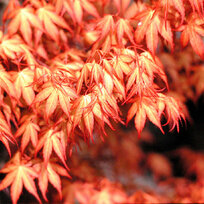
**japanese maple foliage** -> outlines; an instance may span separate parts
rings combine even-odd
[[[179,124],[189,117],[185,104],[185,99],[192,99],[200,96],[204,91],[202,84],[204,51],[203,35],[204,13],[203,0],[162,0],[156,1],[102,0],[10,0],[3,15],[2,21],[3,25],[0,32],[0,140],[5,146],[11,158],[0,171],[6,175],[0,184],[0,191],[10,186],[11,198],[13,203],[17,203],[22,193],[23,187],[36,198],[40,203],[43,198],[47,202],[48,182],[54,187],[62,199],[61,176],[70,178],[69,164],[67,160],[72,154],[73,149],[83,140],[88,144],[95,142],[95,138],[100,137],[104,142],[104,137],[108,136],[107,129],[114,129],[113,123],[127,124],[133,119],[139,138],[148,120],[164,133],[163,126],[168,124],[170,131],[176,127],[179,132]],[[171,79],[173,85],[178,81],[179,68],[165,66],[165,58],[169,63],[173,63],[170,57],[191,46],[197,58],[198,66],[185,70],[189,75],[189,90],[193,87],[195,91],[187,96],[181,91],[176,96],[177,88],[170,85],[168,79]],[[85,183],[83,188],[89,188],[95,195],[91,202],[95,204],[97,200],[108,198],[112,202],[126,202],[128,198],[121,190],[114,190],[109,183],[96,190],[93,183],[88,187]],[[76,197],[83,203],[89,201],[76,192]],[[78,183],[68,188],[78,189]],[[114,191],[114,196],[110,197],[110,191]],[[145,201],[152,198],[146,196]],[[161,54],[166,52],[165,57]],[[10,145],[15,148],[10,149]]]

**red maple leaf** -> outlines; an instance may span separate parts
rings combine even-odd
[[[158,34],[159,34],[170,44],[172,51],[174,47],[173,40],[173,36],[170,24],[170,22],[160,16],[160,12],[158,10],[150,8],[148,8],[143,11],[138,13],[134,18],[135,20],[139,20],[138,26],[137,27],[135,31],[135,39],[137,43],[141,43],[144,38],[145,34],[146,36],[146,43],[149,50],[150,50],[154,55],[158,44]]]
[[[36,155],[40,150],[41,149],[43,149],[43,156],[45,164],[46,166],[48,163],[53,150],[60,159],[65,167],[68,169],[69,169],[66,163],[66,151],[65,146],[66,148],[65,141],[65,136],[63,131],[55,131],[52,127],[51,129],[44,131],[44,132],[41,136],[36,147],[35,151]]]
[[[0,140],[5,146],[6,147],[9,154],[11,157],[11,150],[10,152],[9,142],[13,143],[17,143],[16,142],[15,138],[14,138],[9,125],[7,123],[1,111],[0,113]]]
[[[58,164],[54,162],[48,162],[48,163],[46,166],[44,162],[42,162],[35,161],[35,163],[37,162],[37,164],[34,165],[34,167],[39,174],[38,179],[38,183],[41,193],[42,191],[43,198],[48,202],[46,194],[48,187],[48,182],[50,182],[57,190],[60,196],[61,199],[62,197],[61,187],[61,182],[60,175],[63,176],[70,178],[70,176],[67,171],[67,170]]]
[[[21,125],[16,132],[15,135],[16,138],[21,136],[22,134],[21,143],[21,152],[25,152],[24,151],[26,147],[29,144],[30,140],[32,144],[35,148],[37,146],[38,140],[38,132],[40,131],[40,127],[36,124],[35,117],[36,116],[30,115],[26,115],[21,118],[20,123]]]
[[[186,25],[183,25],[177,30],[182,31],[181,36],[181,44],[184,48],[190,41],[190,43],[195,52],[203,59],[204,59],[204,43],[201,36],[204,36],[204,30],[203,28],[204,20],[198,17],[198,15],[194,14],[192,14],[189,18]]]
[[[66,115],[69,116],[70,112],[70,100],[73,98],[77,98],[77,94],[76,94],[75,90],[68,86],[68,84],[64,83],[65,84],[53,83],[49,81],[42,86],[42,90],[40,91],[33,102],[33,104],[40,103],[45,101],[45,108],[46,118],[48,119],[54,112],[57,107],[58,103],[59,103],[61,108]]]
[[[44,32],[54,40],[57,42],[59,42],[59,38],[60,36],[59,32],[59,28],[62,28],[72,32],[71,28],[69,26],[63,18],[56,13],[54,7],[50,4],[46,4],[48,5],[42,6],[36,11],[36,14],[40,20],[43,26],[44,30]],[[43,31],[37,30],[36,33],[36,43],[37,45],[43,33]]]
[[[28,192],[35,196],[39,203],[41,203],[41,201],[38,195],[34,180],[34,179],[38,177],[37,173],[33,168],[29,161],[22,159],[21,161],[21,156],[19,152],[17,152],[9,163],[0,170],[1,173],[6,173],[5,177],[0,184],[0,190],[4,190],[2,189],[9,187],[7,186],[11,186],[11,197],[14,204],[16,204],[22,192],[23,188],[24,185]]]
[[[10,13],[9,14],[7,17],[7,19],[11,19],[8,25],[8,34],[11,35],[16,34],[19,29],[23,37],[27,44],[31,44],[32,42],[32,30],[31,26],[42,31],[43,31],[43,28],[40,21],[34,13],[34,9],[30,7],[22,7],[24,8],[20,8],[16,9]]]
[[[33,70],[29,68],[26,68],[21,71],[17,72],[13,72],[12,74],[14,79],[14,84],[16,91],[16,96],[19,100],[20,99],[21,95],[25,101],[28,105],[31,105],[35,97],[35,93],[32,87],[34,75],[34,71]]]

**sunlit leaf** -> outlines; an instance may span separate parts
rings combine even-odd
[[[2,190],[7,187],[10,186],[11,186],[11,197],[14,204],[16,204],[22,192],[23,188],[24,185],[28,192],[35,196],[39,203],[41,203],[41,201],[38,195],[34,180],[34,179],[38,177],[38,175],[36,171],[30,166],[25,163],[25,161],[20,162],[19,163],[17,158],[16,158],[17,159],[13,160],[13,163],[9,163],[0,171],[3,173],[7,173],[6,177],[3,180],[0,184],[0,190]],[[20,157],[20,153],[16,153],[15,157]]]

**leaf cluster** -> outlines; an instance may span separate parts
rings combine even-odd
[[[3,16],[3,26],[0,32],[0,139],[7,149],[10,156],[14,155],[0,172],[7,174],[0,185],[0,191],[11,185],[11,196],[13,203],[17,203],[24,187],[41,203],[41,198],[37,191],[35,180],[38,179],[38,185],[42,196],[47,202],[48,181],[57,190],[62,198],[60,176],[69,177],[68,170],[67,157],[71,156],[73,148],[79,145],[81,140],[89,144],[98,136],[103,140],[107,133],[107,127],[114,129],[113,122],[127,125],[134,117],[134,123],[139,137],[148,119],[164,133],[163,126],[169,124],[171,131],[176,126],[179,131],[179,121],[184,121],[188,114],[181,98],[169,93],[169,82],[166,74],[169,70],[164,65],[162,58],[159,54],[164,52],[171,53],[187,46],[189,42],[200,61],[204,58],[204,46],[202,38],[204,34],[203,25],[203,0],[178,0],[141,1],[135,2],[128,0],[101,1],[97,0],[28,0],[24,1],[10,0]],[[199,65],[198,72],[192,73],[191,86],[195,86],[197,96],[202,94],[204,89],[195,83],[203,74],[203,66]],[[124,112],[122,107],[129,107],[128,111]],[[9,142],[14,147],[11,152]],[[105,189],[99,197],[107,193]]]

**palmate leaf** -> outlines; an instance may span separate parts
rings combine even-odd
[[[130,25],[129,21],[125,19],[120,18],[116,23],[117,34],[118,42],[121,43],[124,35],[125,33],[132,44],[135,44],[133,38],[133,30],[131,26]]]
[[[168,122],[171,126],[170,132],[171,131],[176,127],[178,132],[179,132],[179,121],[181,121],[183,119],[185,122],[185,116],[181,108],[181,106],[179,102],[174,98],[170,96],[163,97],[165,96],[161,94],[161,98],[165,104],[166,110],[167,124]]]
[[[103,70],[102,66],[97,63],[94,60],[93,62],[84,64],[80,73],[79,80],[77,82],[77,93],[79,94],[82,88],[83,82],[84,82],[86,86],[93,84],[91,83],[95,83],[99,84],[103,79]]]
[[[73,119],[72,126],[73,124],[73,129],[75,129],[75,127],[81,123],[83,123],[91,138],[92,138],[93,131],[94,125],[94,116],[92,110],[93,107],[96,101],[92,96],[91,98],[91,94],[87,94],[87,95],[82,96],[75,101],[74,102],[72,106],[72,111]]]
[[[8,152],[10,157],[11,157],[11,152],[9,144],[9,141],[13,143],[13,142],[9,136],[8,136],[4,133],[0,131],[0,140],[4,145],[6,148]],[[1,121],[0,123],[1,125]]]
[[[71,114],[72,118],[71,122],[67,122],[68,136],[70,136],[71,131],[73,132],[77,125],[84,135],[86,139],[90,137],[93,141],[93,135],[94,125],[96,124],[99,129],[102,129],[103,133],[106,134],[104,128],[104,127],[106,123],[109,127],[113,128],[109,120],[109,118],[111,118],[122,123],[123,123],[119,116],[119,107],[118,107],[116,99],[112,96],[100,82],[99,84],[94,86],[93,89],[93,93],[88,94],[80,96],[78,99],[73,102]],[[71,123],[71,127],[70,126]]]
[[[121,121],[119,122],[123,123],[119,116],[120,111],[118,106],[117,101],[114,96],[109,94],[108,92],[102,84],[100,84],[98,85],[93,87],[93,90],[94,94],[97,98],[98,103],[101,107],[102,112],[103,110],[103,115],[110,117],[116,121]]]
[[[56,12],[59,14],[61,14],[61,13],[66,11],[74,22],[76,21],[74,12],[73,5],[74,2],[73,1],[65,0],[67,1],[62,0],[64,1],[60,0],[52,0],[52,3],[55,7]]]
[[[48,186],[48,182],[49,182],[55,187],[59,194],[60,198],[62,198],[61,185],[61,181],[60,176],[64,176],[70,178],[70,176],[67,171],[67,170],[58,164],[53,162],[48,162],[48,163],[46,166],[44,162],[42,162],[35,164],[34,167],[38,173],[39,174],[38,179],[38,183],[41,193],[42,191],[43,198],[48,202],[46,194]]]
[[[61,181],[59,176],[52,168],[49,162],[47,166],[45,166],[42,162],[42,166],[39,178],[38,180],[39,186],[45,200],[48,201],[46,195],[46,193],[48,185],[48,181],[50,181],[50,182],[57,190],[60,196],[60,198],[62,197],[61,188]]]
[[[111,72],[108,68],[107,71],[111,73],[112,73],[119,79],[123,81],[124,79],[124,75],[128,75],[132,71],[132,67],[130,66],[129,61],[125,61],[129,59],[127,59],[125,54],[119,53],[118,55],[118,50],[116,50],[116,53],[112,53],[111,59],[109,61],[108,60],[104,66],[106,69],[109,62],[110,65],[108,65],[112,67]],[[130,62],[134,61],[133,60],[133,59],[134,58],[130,59]],[[130,56],[129,56],[130,58],[132,57]]]
[[[95,34],[94,35],[93,39],[95,40],[91,43],[95,43],[94,44],[92,48],[93,53],[94,52],[100,47],[102,47],[102,51],[107,52],[110,50],[112,44],[113,38],[116,36],[113,36],[115,28],[115,23],[112,15],[109,14],[105,15],[104,16],[104,17],[98,20],[96,24],[93,27],[93,29],[97,31],[96,33],[91,32],[91,35]]]
[[[36,155],[42,148],[43,150],[43,156],[45,165],[47,165],[51,156],[53,150],[55,152],[58,157],[59,157],[66,169],[69,169],[66,163],[66,159],[65,140],[64,132],[62,131],[55,131],[52,127],[50,130],[46,130],[39,140],[35,150]]]
[[[17,121],[19,121],[21,113],[20,114],[20,109],[17,105],[17,101],[12,98],[12,99],[8,96],[5,97],[2,93],[1,95],[1,87],[0,90],[0,104],[2,111],[2,112],[4,115],[4,117],[9,126],[10,126],[11,120],[15,126],[15,127],[19,126],[17,125]]]
[[[64,63],[59,59],[55,59],[53,62],[52,67],[54,67],[55,72],[61,73],[65,80],[73,81],[75,84],[78,80],[79,74],[80,73],[83,66],[83,63],[81,61],[79,56],[77,56],[75,57],[75,53],[74,52],[72,56],[72,54],[70,50],[70,53],[69,53],[71,56],[72,57],[75,58],[74,60],[74,62]],[[80,60],[79,61],[79,62],[76,61]],[[65,52],[64,54],[66,55]]]
[[[136,107],[136,113],[135,111],[131,106],[130,110],[128,112],[128,119],[129,121],[134,114],[134,111],[136,114],[135,118],[134,120],[136,129],[137,129],[139,137],[140,137],[141,131],[143,130],[145,123],[147,117],[154,125],[155,125],[160,128],[160,130],[164,133],[161,126],[160,119],[160,115],[155,104],[150,101],[152,100],[145,98],[147,97],[142,97],[141,99],[135,102],[137,104],[133,104],[133,107],[137,106]],[[129,122],[128,120],[127,122]]]
[[[10,39],[8,35],[4,35],[4,37],[2,31],[0,31],[1,35],[0,36],[1,36],[0,43],[1,41],[0,46],[0,55],[4,60],[8,60],[8,58],[11,59],[16,59],[17,55],[24,53],[23,49],[18,45],[23,44],[21,39],[19,38],[13,38],[15,37],[11,38]]]
[[[23,159],[21,161],[21,157],[19,152],[17,152],[9,163],[0,170],[1,173],[6,173],[5,177],[0,184],[0,190],[4,190],[2,189],[9,187],[7,186],[11,186],[11,190],[10,188],[12,201],[15,204],[16,204],[22,192],[23,188],[24,185],[28,192],[35,196],[39,203],[41,203],[41,201],[38,195],[34,180],[34,179],[38,177],[38,176],[37,172],[36,172],[28,161]]]
[[[8,95],[13,97],[15,98],[16,96],[14,87],[12,82],[11,81],[11,77],[7,71],[6,73],[6,71],[0,63],[0,86],[3,90],[7,92]]]
[[[81,70],[78,81],[77,82],[77,93],[79,94],[84,84],[86,85],[84,86],[90,87],[94,84],[96,83],[97,84],[101,83],[105,84],[106,78],[108,78],[112,81],[111,77],[110,76],[105,70],[105,65],[104,67],[99,64],[95,62],[95,60],[92,62],[85,63]]]
[[[84,13],[83,10],[84,10],[89,14],[93,16],[98,18],[99,16],[99,15],[96,9],[93,5],[93,4],[88,1],[90,0],[77,0],[73,1],[69,0],[68,2],[70,3],[71,8],[73,8],[73,12],[74,20],[76,20],[77,23],[80,24],[82,23],[83,13]],[[68,11],[70,10],[66,10]],[[67,12],[69,13],[71,12]]]
[[[176,101],[173,97],[167,96],[161,93],[156,93],[155,97],[149,96],[150,97],[146,96],[136,98],[135,101],[130,108],[128,112],[127,119],[127,123],[135,116],[134,123],[135,121],[135,126],[138,132],[139,137],[143,129],[145,124],[145,121],[147,118],[163,132],[164,134],[161,124],[160,120],[161,120],[162,113],[166,110],[167,124],[168,122],[171,126],[171,127],[170,131],[174,129],[175,125],[177,127],[177,131],[179,131],[179,122],[183,118],[185,121],[185,117],[180,105],[178,101]]]
[[[123,83],[123,81],[114,76],[114,75],[118,68],[120,73],[121,71],[122,73],[121,68],[123,64],[124,66],[123,70],[129,67],[125,64],[121,62],[121,64],[114,63],[114,59],[109,60],[103,59],[101,64],[96,63],[95,61],[91,62],[85,63],[81,70],[78,81],[77,82],[77,91],[78,95],[81,92],[83,85],[90,87],[95,84],[99,85],[100,83],[104,85],[107,91],[111,94],[114,92],[118,92],[120,94],[125,98],[125,89]]]
[[[116,21],[113,15],[107,14],[102,18],[92,24],[91,25],[91,31],[89,31],[85,33],[85,39],[88,43],[89,44],[93,44],[92,50],[93,52],[99,48],[102,48],[102,51],[105,53],[109,52],[112,47],[116,45],[122,47],[124,47],[129,42],[133,45],[135,45],[134,39],[133,28],[129,21],[127,19],[123,18],[118,18]]]
[[[146,36],[146,43],[149,50],[150,50],[154,55],[156,50],[158,42],[158,34],[159,34],[168,42],[171,47],[172,51],[174,47],[173,40],[173,36],[171,28],[169,21],[161,17],[159,11],[155,9],[149,8],[148,8],[143,11],[138,13],[134,18],[135,20],[139,20],[138,26],[137,27],[135,31],[135,39],[137,43],[141,43],[144,38],[145,34]]]
[[[112,15],[105,15],[97,24],[96,29],[101,31],[100,37],[100,41],[102,39],[110,33],[113,33],[115,26],[114,20]]]
[[[58,104],[60,104],[60,106],[64,113],[69,117],[70,113],[70,100],[78,97],[74,89],[70,88],[69,86],[65,84],[57,85],[50,82],[46,82],[42,87],[42,90],[40,91],[36,97],[33,102],[33,104],[40,103],[45,101],[46,103],[45,113],[47,119],[53,114]]]
[[[19,35],[15,35],[11,37],[10,37],[7,35],[3,35],[2,31],[0,31],[0,56],[6,63],[9,60],[18,61],[15,63],[19,63],[20,62],[16,59],[20,58],[25,59],[28,64],[28,65],[32,66],[36,65],[36,61],[34,57],[31,52],[31,48],[24,44],[23,41]]]
[[[146,117],[146,112],[144,108],[141,106],[141,107],[139,106],[137,113],[134,120],[135,128],[136,128],[138,132],[138,136],[140,137],[141,132],[143,129],[145,125],[146,119],[147,115]]]
[[[19,100],[21,96],[22,96],[25,101],[28,105],[31,105],[35,97],[35,93],[32,87],[34,75],[34,71],[33,70],[29,68],[26,68],[21,71],[17,72],[13,72],[14,84],[16,91],[16,96]]]
[[[34,147],[36,147],[38,142],[38,133],[40,130],[39,126],[36,124],[35,120],[35,116],[31,115],[24,115],[26,116],[22,117],[20,123],[21,125],[16,132],[15,135],[16,138],[20,137],[22,134],[21,143],[21,152],[23,153],[26,147],[30,141]]]
[[[165,8],[165,17],[167,17],[166,15],[167,15],[169,8],[169,7],[173,6],[171,7],[175,7],[176,10],[180,13],[181,17],[181,23],[183,23],[185,15],[185,10],[183,2],[183,0],[176,0],[178,1],[172,0],[160,0],[158,4],[158,5],[162,5]]]
[[[69,0],[65,0],[67,1],[61,0],[52,0],[52,1],[55,6],[57,13],[63,12],[66,11],[70,16],[73,21],[78,23],[79,25],[83,23],[82,22],[83,15],[88,14],[97,18],[99,17],[98,11],[97,10],[93,4],[90,0],[73,0],[75,1]]]
[[[11,150],[10,152],[9,142],[14,143],[16,142],[15,138],[14,138],[9,125],[6,121],[1,111],[0,114],[0,140],[5,146],[6,147],[9,154],[11,157]]]
[[[8,25],[8,34],[11,35],[16,34],[19,29],[23,37],[27,44],[31,44],[32,40],[32,30],[31,26],[42,31],[43,31],[43,26],[42,28],[41,22],[34,13],[34,9],[33,9],[30,7],[23,7],[25,8],[20,8],[16,9],[9,14],[7,18],[7,19],[11,19]]]
[[[181,38],[181,44],[184,48],[190,41],[190,43],[194,51],[203,59],[204,59],[204,43],[201,36],[204,36],[204,31],[203,27],[204,23],[204,20],[199,18],[198,15],[194,14],[192,14],[189,18],[188,23],[185,25],[183,25],[177,30],[182,31]]]
[[[153,57],[149,52],[145,51],[146,52],[142,52],[139,56],[137,53],[137,60],[134,64],[134,67],[130,73],[129,73],[126,86],[126,90],[128,94],[127,99],[128,100],[137,93],[140,97],[144,91],[144,93],[148,90],[154,93],[155,91],[153,85],[154,87],[154,80],[157,74],[161,79],[162,79],[166,86],[167,89],[168,87],[167,78],[164,71],[161,63],[157,57]]]
[[[72,32],[71,28],[69,26],[63,18],[55,13],[55,11],[54,7],[50,4],[45,5],[47,6],[41,7],[36,11],[36,14],[40,20],[43,26],[45,32],[47,36],[49,36],[54,40],[57,42],[59,42],[59,38],[60,36],[58,27],[68,30],[70,32]],[[37,31],[36,32],[36,43],[37,45],[39,41],[43,33],[44,32],[39,30]]]
[[[123,81],[118,79],[118,78],[113,75],[111,78],[111,74],[108,74],[108,73],[104,71],[104,80],[103,80],[105,88],[108,92],[110,94],[114,93],[118,93],[120,95],[125,99],[126,97],[125,91],[125,87]]]

